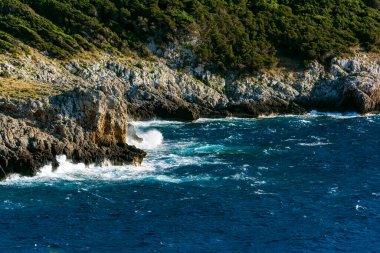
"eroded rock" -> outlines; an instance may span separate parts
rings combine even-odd
[[[145,156],[146,152],[125,144],[127,133],[128,118],[126,104],[122,99],[111,94],[106,95],[103,91],[91,89],[75,89],[60,95],[41,100],[18,101],[18,106],[13,107],[14,101],[3,100],[0,115],[0,179],[11,173],[17,173],[27,176],[34,176],[40,167],[48,163],[52,163],[54,167],[58,166],[55,156],[63,154],[74,162],[95,163],[101,163],[106,159],[115,164],[132,164],[139,165]]]

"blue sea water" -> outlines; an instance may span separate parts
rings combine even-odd
[[[352,252],[380,252],[380,116],[372,115],[367,116],[313,113],[303,116],[284,116],[253,119],[203,119],[190,123],[164,121],[136,122],[136,127],[145,142],[137,144],[147,150],[149,155],[140,167],[126,166],[94,166],[87,168],[83,165],[74,165],[60,156],[61,166],[54,173],[48,165],[34,179],[14,176],[0,184],[0,252]]]

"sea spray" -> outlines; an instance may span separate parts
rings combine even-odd
[[[58,168],[54,170],[51,164],[45,166],[40,169],[34,177],[28,177],[15,174],[11,175],[5,180],[0,183],[0,185],[11,185],[36,186],[40,183],[44,184],[48,183],[59,182],[80,182],[84,181],[88,182],[101,181],[124,181],[144,179],[144,178],[151,177],[155,171],[155,169],[150,163],[145,163],[141,166],[137,167],[132,165],[116,166],[110,164],[108,160],[100,165],[96,165],[92,164],[87,166],[83,163],[75,164],[64,155],[61,155],[56,157],[59,163]]]
[[[136,146],[136,147],[141,149],[148,150],[155,149],[163,143],[163,137],[162,133],[155,129],[147,131],[148,132],[143,132],[138,129],[137,130],[137,135],[143,140],[138,140],[130,138],[127,138],[126,142],[130,145]]]

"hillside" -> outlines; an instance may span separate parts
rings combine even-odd
[[[319,61],[327,64],[333,56],[349,55],[352,48],[359,47],[369,51],[378,51],[380,47],[380,0],[374,0],[238,0],[80,0],[1,0],[0,5],[0,52],[28,51],[26,44],[38,50],[51,58],[67,59],[80,52],[97,50],[126,55],[136,52],[145,58],[151,53],[147,48],[148,42],[154,42],[155,52],[160,56],[170,45],[179,44],[182,49],[190,50],[195,57],[189,57],[184,64],[195,66],[201,64],[206,65],[208,69],[218,71],[254,71],[275,66],[280,57],[290,57],[301,62]]]

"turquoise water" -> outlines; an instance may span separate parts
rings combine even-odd
[[[303,116],[289,116],[252,119],[202,119],[192,123],[162,121],[136,122],[137,130],[144,139],[139,145],[147,150],[149,155],[140,167],[126,166],[94,166],[87,168],[83,165],[74,165],[60,156],[61,166],[54,173],[48,165],[34,179],[15,176],[0,184],[0,252],[376,252],[380,251],[380,116],[370,115],[366,116],[314,113]]]

